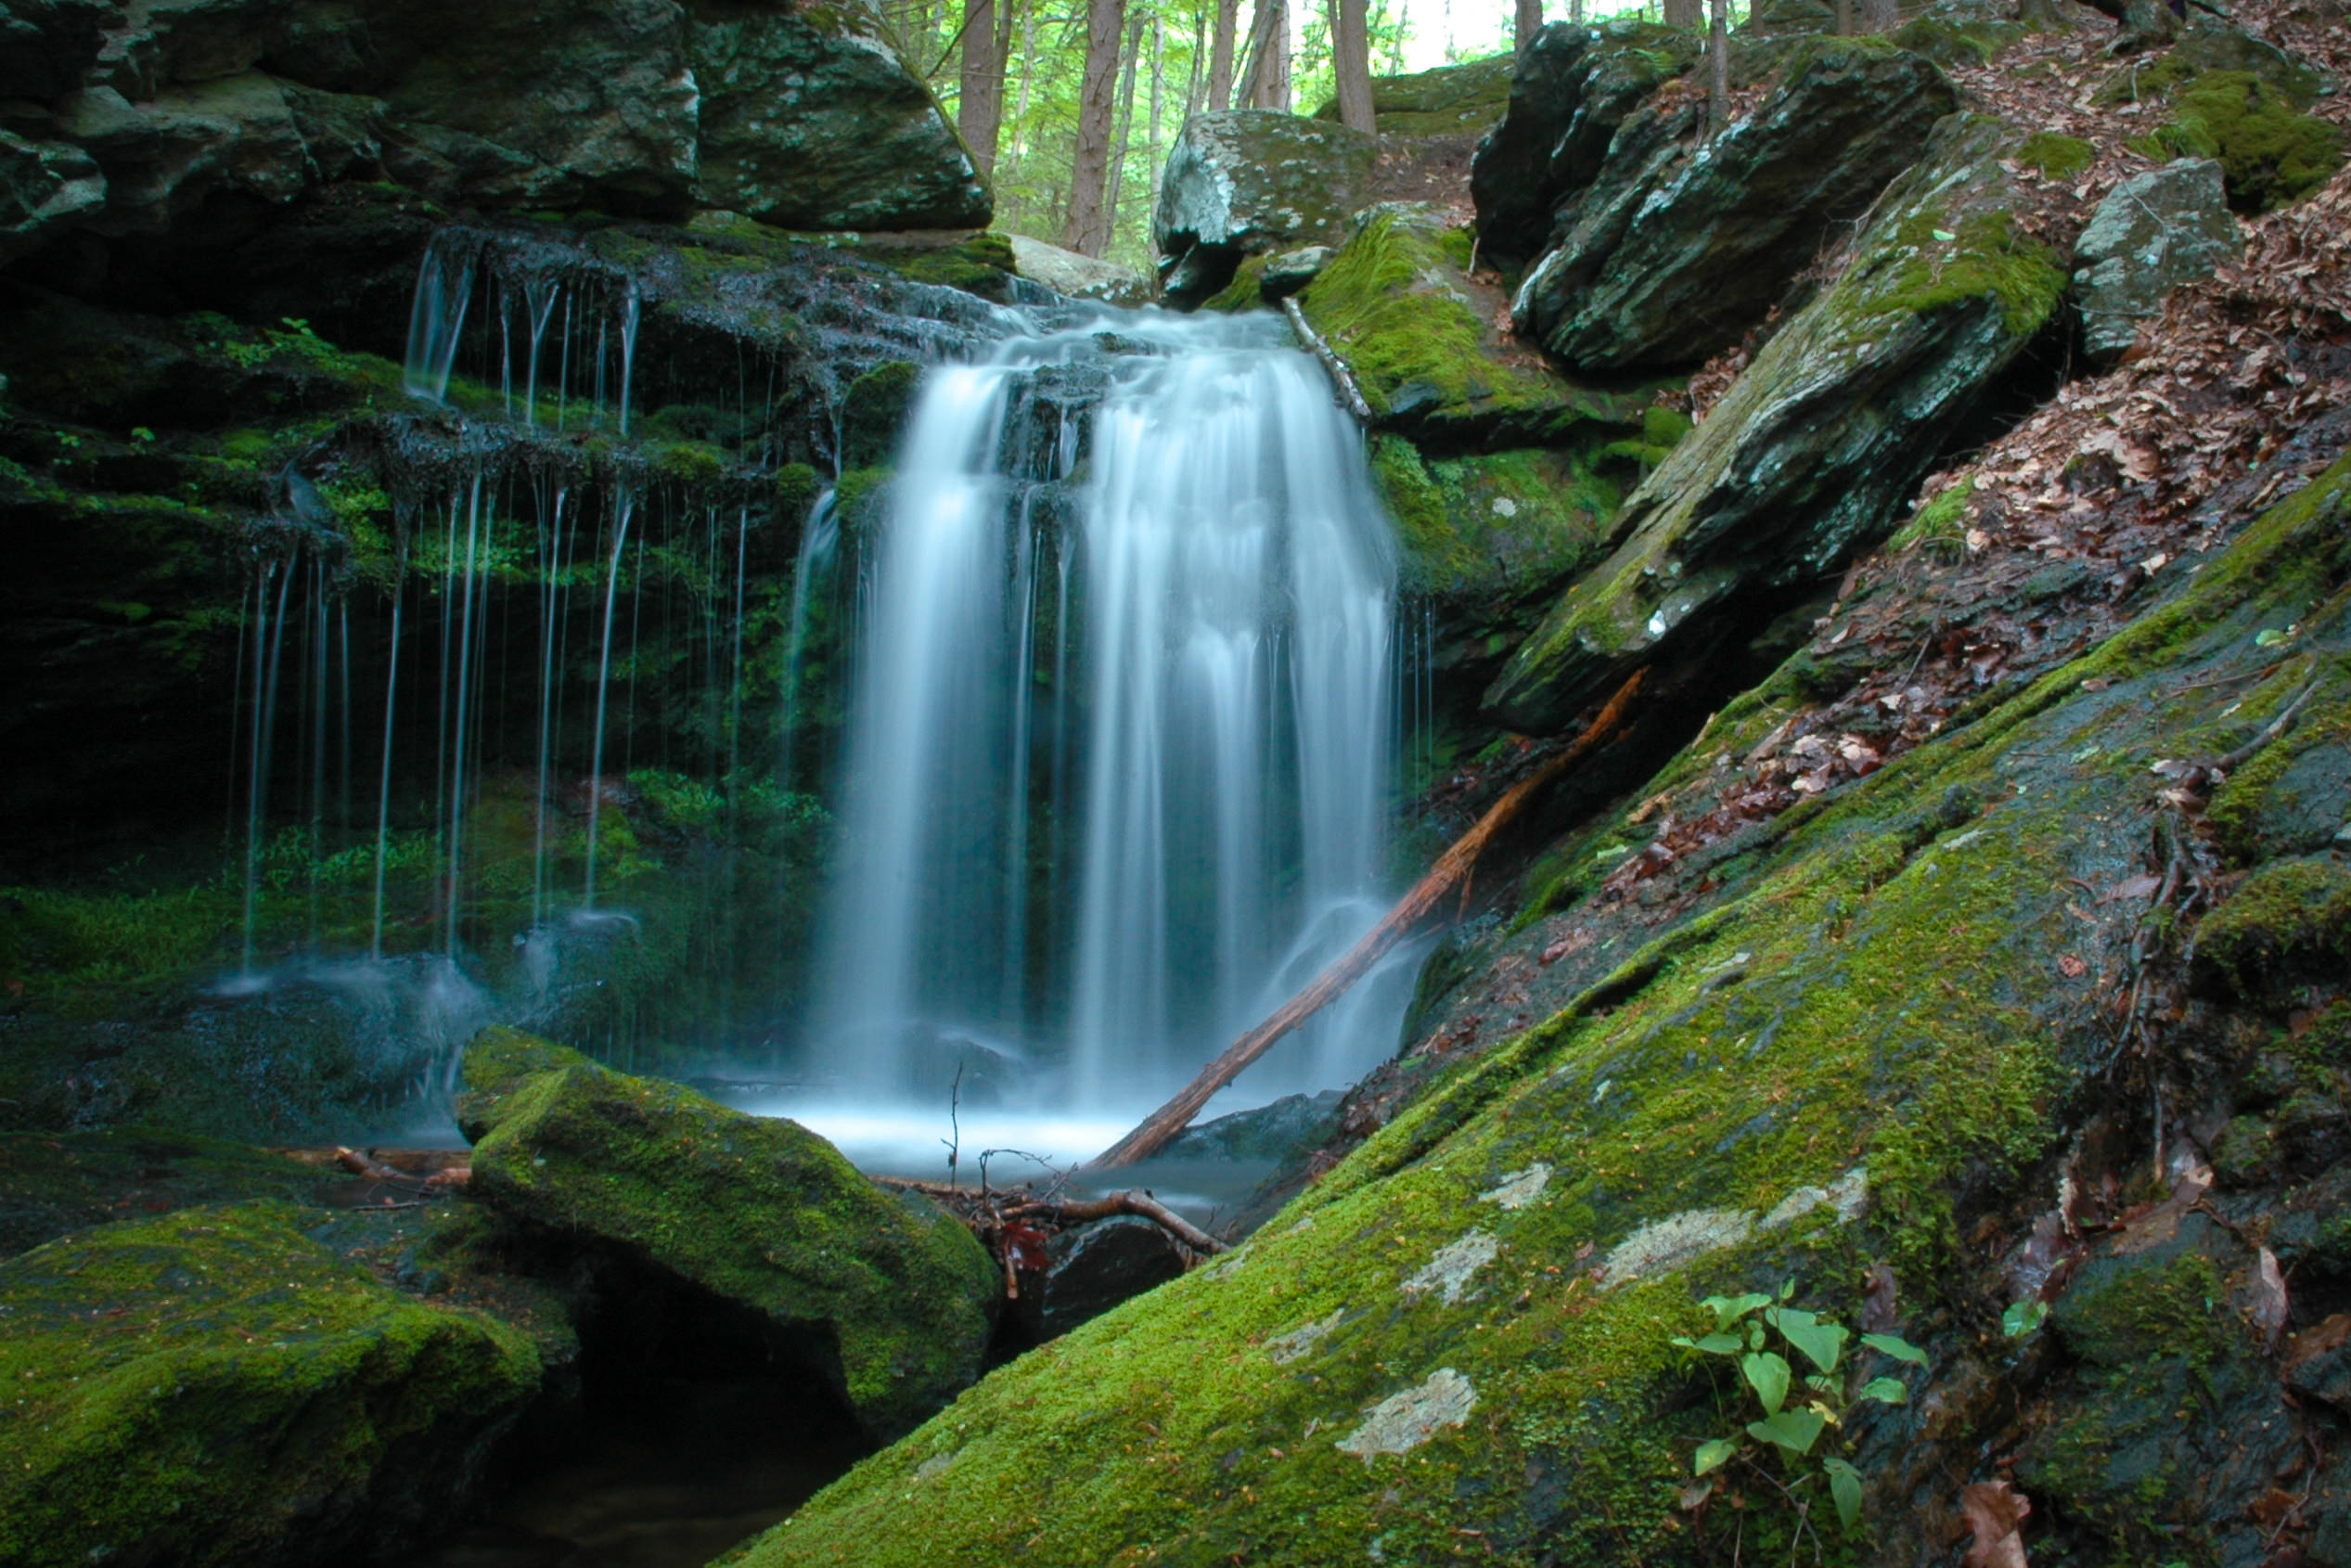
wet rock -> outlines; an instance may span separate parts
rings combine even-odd
[[[2205,277],[2242,254],[2242,239],[2228,206],[2219,163],[2190,159],[2124,180],[2109,194],[2076,243],[2075,300],[2084,322],[2087,351],[2095,361],[2111,365],[2134,344],[2142,320],[2159,315],[2171,289]]]
[[[1604,392],[1566,379],[1497,328],[1503,302],[1499,289],[1470,275],[1471,236],[1449,224],[1447,212],[1432,204],[1382,203],[1355,215],[1342,246],[1298,298],[1306,318],[1347,365],[1379,424],[1446,450],[1546,443],[1580,432],[1602,441],[1637,431],[1651,389]]]
[[[70,143],[32,141],[0,129],[0,263],[32,251],[45,243],[51,231],[71,229],[77,220],[104,206],[108,183],[96,162],[83,148]]]
[[[992,198],[972,158],[926,86],[890,45],[877,14],[859,6],[770,10],[699,4],[689,23],[690,80],[700,87],[698,161],[703,201],[782,226],[820,230],[985,226],[993,213]]]
[[[1478,1401],[1471,1382],[1450,1368],[1440,1368],[1422,1383],[1380,1403],[1368,1412],[1363,1423],[1335,1444],[1340,1451],[1360,1457],[1368,1466],[1380,1454],[1404,1455],[1423,1445],[1441,1428],[1462,1426]]]
[[[99,53],[110,7],[102,0],[7,0],[0,6],[0,99],[20,99],[45,103],[73,91]]]
[[[1808,44],[1792,59],[1782,84],[1763,105],[1703,148],[1688,148],[1677,135],[1642,158],[1636,141],[1612,148],[1599,175],[1561,213],[1561,239],[1533,267],[1512,305],[1519,328],[1573,367],[1604,370],[1694,363],[1731,342],[1778,299],[1793,275],[1815,258],[1831,225],[1861,216],[1890,180],[1915,161],[1929,128],[1958,107],[1953,88],[1930,61],[1876,40],[1835,39]]]
[[[1040,1283],[1023,1288],[1022,1309],[1039,1338],[1057,1337],[1140,1294],[1184,1274],[1187,1261],[1179,1245],[1158,1225],[1137,1216],[1121,1215],[1062,1230],[1049,1239],[1048,1260]]]
[[[2239,995],[2257,995],[2269,986],[2319,974],[2339,974],[2351,954],[2351,870],[2335,855],[2324,854],[2276,861],[2261,868],[2197,928],[2194,951],[2198,970]]]
[[[55,122],[60,134],[90,153],[106,177],[105,208],[91,214],[87,225],[110,236],[163,233],[180,216],[216,194],[242,194],[274,205],[291,201],[310,179],[307,148],[281,85],[261,72],[251,72],[166,89],[135,104],[110,84],[89,87],[63,104]]]
[[[488,1030],[468,1049],[460,1122],[475,1142],[472,1191],[499,1213],[687,1282],[764,1316],[777,1335],[777,1351],[801,1360],[844,1396],[862,1426],[878,1438],[893,1437],[926,1418],[978,1376],[1002,1281],[994,1262],[966,1228],[926,1199],[878,1189],[821,1138],[788,1120],[746,1116],[676,1085],[616,1073],[564,1048],[508,1030]]]
[[[0,1265],[0,1371],[12,1394],[8,1415],[0,1420],[0,1559],[30,1568],[81,1568],[94,1561],[291,1565],[395,1549],[442,1527],[478,1479],[488,1446],[539,1388],[540,1356],[523,1333],[483,1316],[406,1299],[302,1233],[307,1218],[288,1205],[261,1202],[111,1225],[52,1242]]]
[[[2132,141],[2132,149],[2157,161],[2190,158],[2219,161],[2231,207],[2242,212],[2259,212],[2290,204],[2318,189],[2345,161],[2344,130],[2308,111],[2331,84],[2312,67],[2228,22],[2198,14],[2169,51],[2152,61],[2138,60],[2119,67],[2096,94],[2100,104],[2115,107],[2141,104],[2165,109],[2164,122]]]
[[[2015,226],[2002,162],[2021,135],[1990,117],[1968,116],[1939,125],[1922,163],[1889,192],[1838,280],[1779,329],[1706,420],[1659,466],[1617,515],[1615,553],[1585,573],[1486,692],[1488,710],[1517,728],[1541,730],[1561,725],[1674,640],[1706,608],[1751,589],[1792,587],[1835,570],[1856,546],[1882,535],[1934,458],[1936,436],[1960,418],[2049,320],[2065,282],[2060,257]]]
[[[1548,24],[1517,58],[1504,118],[1481,142],[1472,165],[1471,190],[1482,253],[1501,265],[1522,263],[1549,247],[1554,212],[1563,199],[1593,181],[1621,124],[1637,107],[1666,81],[1688,70],[1697,59],[1698,42],[1688,33],[1634,19],[1616,19],[1594,25]]]
[[[1117,305],[1139,305],[1150,302],[1151,282],[1131,268],[1116,263],[1086,256],[1021,235],[1008,237],[1018,274],[1067,298],[1097,300]]]
[[[1187,122],[1170,153],[1152,221],[1152,242],[1163,260],[1163,288],[1171,302],[1189,307],[1223,289],[1243,256],[1331,241],[1343,232],[1345,216],[1360,206],[1370,189],[1376,152],[1375,139],[1343,126],[1266,110],[1242,109],[1197,115]]]
[[[1260,295],[1270,302],[1299,292],[1306,287],[1326,268],[1336,252],[1331,246],[1313,246],[1270,257],[1259,276]]]
[[[113,1220],[146,1216],[158,1211],[266,1197],[306,1202],[322,1184],[318,1170],[254,1147],[135,1126],[71,1134],[0,1134],[0,1259],[73,1232]]]
[[[1166,1146],[1160,1157],[1171,1160],[1255,1161],[1281,1162],[1325,1140],[1335,1127],[1343,1092],[1330,1090],[1312,1095],[1290,1095],[1251,1110],[1235,1112],[1190,1127]]]

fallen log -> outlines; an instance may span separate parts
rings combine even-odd
[[[1156,1223],[1193,1251],[1210,1255],[1228,1251],[1227,1245],[1190,1224],[1144,1191],[1125,1190],[1089,1200],[1035,1202],[1008,1210],[1004,1217],[1009,1223],[1034,1218],[1048,1219],[1060,1224],[1075,1224],[1123,1215],[1137,1215]]]
[[[1310,352],[1330,374],[1344,405],[1359,424],[1369,425],[1374,416],[1352,373],[1340,356],[1307,321],[1301,308],[1293,298],[1286,297],[1279,302],[1293,329]]]
[[[1611,697],[1589,726],[1567,746],[1504,793],[1375,927],[1266,1020],[1239,1038],[1184,1088],[1086,1167],[1104,1170],[1129,1165],[1150,1156],[1183,1131],[1211,1098],[1275,1044],[1360,980],[1458,884],[1467,880],[1482,852],[1534,799],[1620,728],[1646,672],[1637,670]]]

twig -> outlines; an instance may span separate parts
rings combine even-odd
[[[2264,748],[2285,733],[2298,717],[2300,712],[2322,684],[2323,676],[2314,675],[2267,726],[2242,746],[2222,757],[2213,765],[2223,772],[2233,772]]]
[[[1025,1203],[1006,1212],[1007,1221],[1045,1217],[1067,1224],[1104,1218],[1124,1213],[1152,1220],[1196,1252],[1211,1255],[1229,1251],[1228,1246],[1177,1215],[1148,1193],[1132,1189],[1076,1202],[1047,1201]]]
[[[1294,297],[1284,297],[1280,302],[1289,322],[1312,354],[1321,363],[1335,383],[1343,403],[1360,424],[1369,424],[1373,418],[1372,411],[1345,364],[1306,320]]]

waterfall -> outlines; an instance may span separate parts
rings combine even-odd
[[[1005,342],[986,363],[936,367],[926,379],[904,441],[880,539],[853,702],[841,810],[847,848],[822,938],[813,1046],[867,1095],[930,1092],[941,1066],[979,1051],[1023,1062],[1063,1106],[1131,1102],[1176,1084],[1378,919],[1395,736],[1394,542],[1369,482],[1357,431],[1333,405],[1323,373],[1267,320],[1186,319],[1111,314]],[[1393,1006],[1381,1017],[1331,1018],[1281,1052],[1290,1080],[1329,1082],[1364,1070],[1393,1048]],[[1073,419],[1052,389],[1093,377],[1101,384],[1092,414]]]

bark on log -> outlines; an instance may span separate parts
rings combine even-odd
[[[1295,299],[1286,295],[1280,302],[1283,312],[1304,344],[1330,375],[1344,405],[1360,424],[1369,424],[1372,413],[1357,384],[1343,361],[1308,323]]]
[[[1137,1215],[1154,1222],[1195,1252],[1212,1255],[1229,1250],[1227,1245],[1190,1224],[1147,1193],[1127,1189],[1089,1200],[1040,1202],[1024,1204],[1008,1211],[1005,1216],[1008,1222],[1034,1218],[1049,1219],[1060,1224],[1073,1224],[1106,1218],[1121,1214]]]
[[[1504,793],[1476,824],[1454,844],[1374,928],[1271,1016],[1234,1042],[1189,1084],[1087,1167],[1104,1170],[1132,1164],[1153,1154],[1186,1128],[1210,1099],[1276,1043],[1355,983],[1456,886],[1469,876],[1484,849],[1539,794],[1620,728],[1647,672],[1636,671],[1611,697],[1593,721],[1573,742]]]

